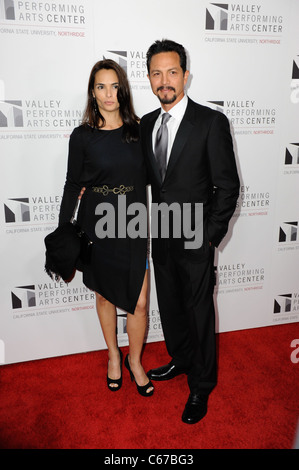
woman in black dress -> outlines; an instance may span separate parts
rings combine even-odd
[[[125,360],[125,364],[136,383],[138,392],[145,397],[153,394],[154,389],[141,364],[141,355],[147,324],[147,289],[148,283],[146,265],[147,237],[131,238],[117,223],[120,219],[128,221],[124,213],[120,214],[120,208],[126,212],[128,206],[133,203],[142,203],[146,208],[146,180],[145,167],[140,144],[138,119],[134,111],[127,77],[123,69],[114,61],[106,59],[96,63],[91,71],[88,87],[88,101],[81,126],[75,128],[70,138],[67,174],[59,218],[59,224],[70,220],[78,196],[83,193],[78,215],[78,222],[93,242],[91,261],[82,267],[84,285],[96,292],[96,306],[103,333],[108,349],[108,363],[107,384],[111,391],[119,390],[122,384],[122,354],[117,344],[117,325],[116,306],[127,313],[127,330],[129,341],[129,353]],[[104,203],[108,203],[115,213],[115,238],[103,230],[104,223],[100,234],[97,228],[102,219],[98,215],[101,211],[104,218],[105,212],[98,209],[106,207]]]

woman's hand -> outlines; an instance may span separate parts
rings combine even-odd
[[[83,187],[80,192],[79,196],[78,197],[79,201],[81,199],[86,189],[87,188]]]

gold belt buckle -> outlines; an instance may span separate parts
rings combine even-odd
[[[95,193],[96,192],[103,194],[105,196],[106,196],[111,192],[116,195],[125,195],[126,193],[134,190],[134,186],[127,186],[121,185],[118,187],[110,188],[106,185],[101,186],[103,187],[92,187],[92,189]]]

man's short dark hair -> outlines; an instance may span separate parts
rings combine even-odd
[[[158,40],[153,43],[148,50],[146,55],[147,61],[147,66],[148,74],[150,71],[150,64],[152,56],[164,52],[177,52],[180,58],[180,65],[184,74],[187,69],[187,59],[185,50],[183,46],[171,40],[165,39],[160,40],[162,41]]]

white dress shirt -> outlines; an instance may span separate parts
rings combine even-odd
[[[182,119],[185,113],[188,102],[188,98],[185,94],[184,97],[168,112],[171,116],[167,124],[168,132],[168,139],[167,160],[167,164],[168,162],[171,151],[176,135],[178,129]],[[156,135],[159,128],[161,124],[162,114],[166,112],[161,107],[161,112],[158,117],[154,126],[153,131],[152,140],[153,146],[153,150],[155,149],[155,145]]]

